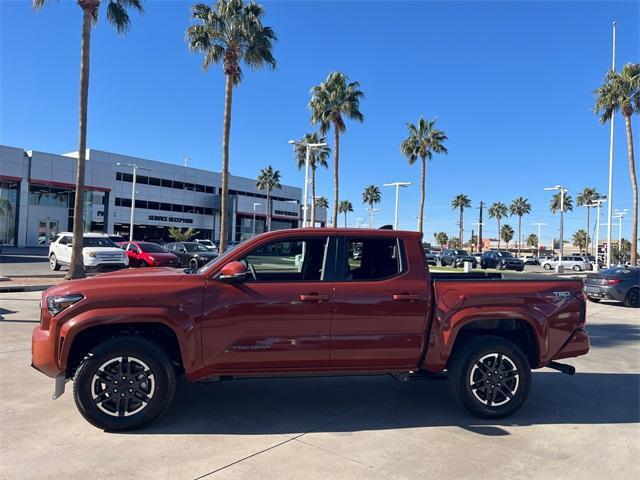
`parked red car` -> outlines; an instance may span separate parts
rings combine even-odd
[[[73,378],[75,403],[85,419],[104,430],[123,430],[141,427],[160,415],[170,404],[179,375],[192,382],[272,376],[389,374],[402,381],[426,377],[446,371],[452,396],[473,414],[486,418],[499,418],[512,414],[525,402],[531,387],[531,369],[548,367],[572,374],[576,369],[557,360],[587,354],[590,340],[585,329],[585,300],[580,279],[539,277],[503,279],[500,274],[430,273],[419,233],[386,230],[311,228],[270,232],[252,238],[192,274],[169,269],[125,270],[82,280],[65,282],[42,293],[40,322],[32,335],[32,366],[56,380],[54,398],[63,394],[66,380]]]
[[[180,261],[177,256],[169,252],[161,246],[155,243],[147,242],[120,242],[118,245],[125,251],[129,259],[129,265],[133,267],[160,267],[165,266],[176,267],[180,267]]]

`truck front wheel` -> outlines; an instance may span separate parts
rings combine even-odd
[[[454,353],[448,367],[448,383],[451,394],[468,410],[475,415],[484,418],[501,418],[511,415],[522,406],[529,394],[531,383],[531,372],[527,358],[519,347],[512,342],[501,337],[485,335],[474,339],[459,346]]]
[[[75,375],[73,392],[77,408],[87,421],[97,427],[107,431],[130,430],[142,427],[152,421],[164,412],[169,405],[175,390],[175,372],[169,358],[159,346],[150,341],[132,336],[114,338],[95,347],[85,358]]]

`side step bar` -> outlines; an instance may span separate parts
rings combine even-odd
[[[570,365],[559,363],[560,362],[551,361],[546,365],[547,367],[561,372],[570,375],[574,375],[576,372],[576,368]]]
[[[411,371],[394,374],[391,374],[393,378],[402,383],[419,380],[446,380],[446,374],[441,372],[442,373],[432,373],[424,370],[422,371]]]

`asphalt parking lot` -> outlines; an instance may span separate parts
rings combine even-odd
[[[0,381],[0,479],[56,478],[77,479],[96,478],[143,479],[254,478],[266,479],[335,478],[356,479],[547,478],[640,478],[640,320],[637,312],[614,304],[588,304],[588,322],[593,348],[587,356],[569,360],[580,372],[572,377],[546,369],[534,373],[532,394],[525,406],[513,417],[493,424],[471,417],[449,399],[444,381],[419,381],[403,384],[387,377],[257,380],[202,384],[180,383],[169,411],[149,427],[133,433],[107,434],[87,424],[75,409],[69,385],[62,399],[50,400],[54,382],[30,367],[30,332],[36,323],[39,293],[0,293],[0,358],[4,371]]]

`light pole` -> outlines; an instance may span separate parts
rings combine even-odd
[[[471,225],[477,226],[479,231],[479,234],[477,238],[477,251],[480,252],[481,252],[481,246],[482,240],[480,236],[481,228],[484,224],[483,222],[475,222]]]
[[[132,168],[133,172],[131,203],[130,222],[130,226],[129,241],[132,242],[133,240],[134,224],[135,204],[137,171],[139,169],[149,171],[152,169],[140,166],[136,164],[117,162],[116,165],[119,166],[127,166]]]
[[[364,220],[364,218],[360,217],[359,216],[356,220],[356,228],[361,228],[361,225]]]
[[[261,206],[262,204],[258,202],[254,202],[253,205],[253,232],[252,236],[255,236],[256,234],[256,206]]]
[[[399,194],[399,187],[406,187],[412,184],[411,182],[393,182],[389,183],[383,184],[383,186],[391,187],[395,187],[395,199],[394,222],[394,230],[398,230],[398,216]]]
[[[596,207],[597,211],[596,212],[595,239],[595,254],[592,241],[592,255],[596,258],[596,263],[595,268],[598,269],[598,250],[599,242],[600,220],[600,205],[608,200],[606,196],[601,196],[588,205],[590,207]]]
[[[610,138],[609,161],[608,197],[608,210],[607,239],[607,254],[606,263],[607,269],[611,264],[611,245],[612,223],[612,208],[613,172],[614,150],[614,119],[615,115],[612,115],[610,119]],[[615,72],[616,54],[616,23],[614,20],[613,25],[612,52],[612,64],[611,71]]]
[[[310,153],[313,148],[321,148],[326,146],[326,143],[309,143],[301,141],[289,140],[288,144],[294,145],[298,145],[306,147],[305,168],[304,198],[303,213],[303,227],[307,227],[308,209],[308,193],[309,177],[310,157]],[[315,207],[312,205],[312,210]]]
[[[564,203],[564,194],[568,191],[563,185],[557,185],[553,187],[544,188],[544,190],[549,191],[556,190],[560,192],[560,240],[559,238],[560,244],[559,261],[562,262],[563,256],[563,225]]]
[[[546,226],[549,224],[539,222],[531,224],[534,226],[537,226],[538,228],[538,246],[537,244],[538,256],[539,254],[539,248],[541,241],[541,228],[542,226]]]
[[[618,219],[619,234],[618,237],[618,264],[621,264],[622,260],[622,221],[624,217],[628,212],[628,209],[620,210],[615,209],[613,217],[614,218]]]
[[[373,229],[374,217],[374,212],[379,211],[382,209],[375,208],[374,209],[372,205],[370,208],[370,223],[369,228]]]

